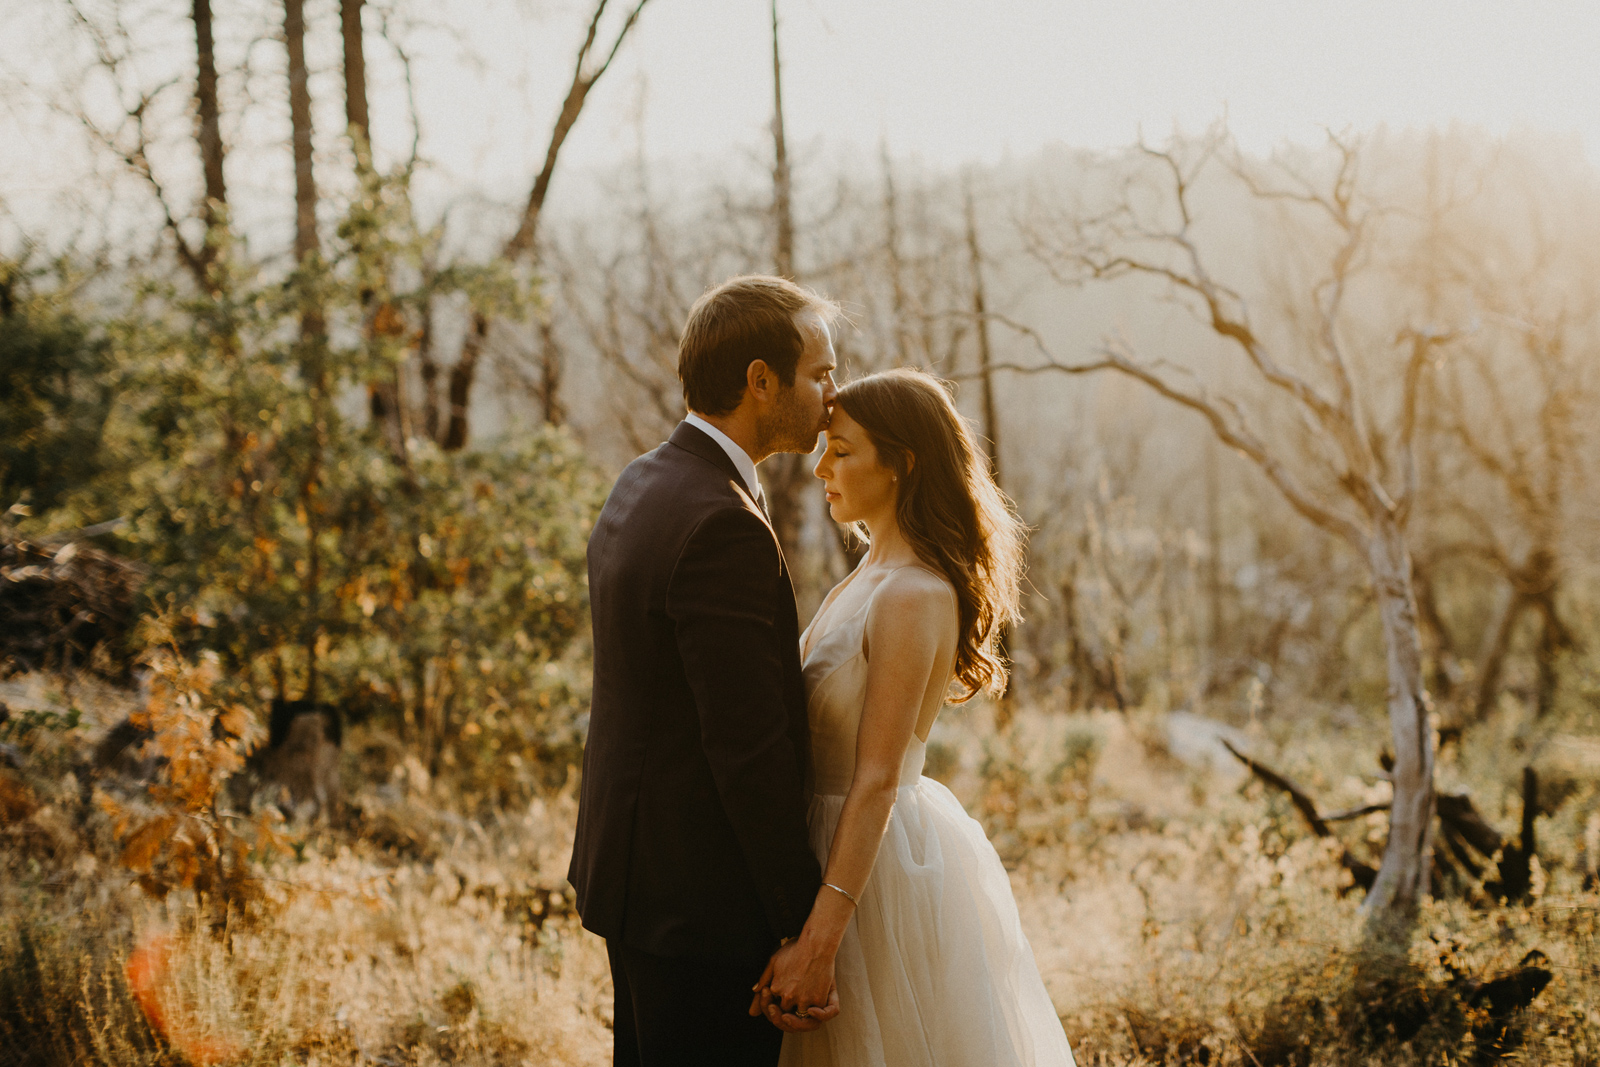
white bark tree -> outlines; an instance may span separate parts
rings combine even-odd
[[[1374,934],[1387,935],[1407,928],[1417,902],[1428,893],[1434,804],[1434,738],[1426,695],[1406,526],[1419,488],[1414,452],[1419,384],[1450,334],[1431,326],[1405,326],[1385,350],[1363,341],[1347,298],[1385,214],[1360,193],[1358,145],[1331,136],[1332,174],[1319,177],[1285,164],[1253,169],[1235,156],[1227,171],[1257,203],[1283,205],[1286,217],[1310,223],[1306,241],[1327,241],[1321,276],[1305,294],[1306,344],[1275,339],[1297,335],[1263,324],[1244,293],[1213,274],[1195,221],[1195,184],[1232,152],[1227,134],[1218,128],[1196,142],[1176,141],[1165,150],[1139,146],[1144,166],[1121,190],[1110,209],[1098,215],[1035,219],[1027,234],[1031,250],[1059,281],[1074,286],[1153,278],[1166,293],[1194,311],[1203,329],[1240,356],[1250,387],[1230,387],[1222,367],[1201,371],[1144,355],[1126,337],[1111,336],[1088,361],[1063,361],[1050,352],[1037,331],[1012,323],[1035,342],[1043,362],[996,364],[1013,372],[1085,374],[1110,371],[1133,379],[1203,418],[1220,441],[1251,462],[1304,520],[1342,540],[1364,560],[1379,611],[1386,650],[1394,800],[1382,867],[1364,905]]]

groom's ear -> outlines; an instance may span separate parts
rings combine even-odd
[[[768,401],[775,397],[779,383],[777,373],[762,359],[755,359],[747,365],[746,379],[747,389],[750,395],[762,401]]]

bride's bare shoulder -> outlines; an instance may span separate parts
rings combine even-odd
[[[914,565],[900,568],[886,576],[874,593],[872,614],[881,619],[891,619],[911,617],[928,621],[940,619],[944,614],[956,612],[956,599],[954,589],[945,577],[924,566]]]

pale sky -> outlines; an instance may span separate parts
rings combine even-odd
[[[917,154],[932,164],[994,160],[1054,142],[1090,147],[1128,145],[1139,133],[1162,138],[1175,122],[1196,131],[1224,113],[1246,148],[1265,149],[1284,140],[1317,141],[1323,127],[1444,126],[1455,120],[1499,133],[1526,128],[1580,136],[1590,160],[1600,158],[1600,4],[1592,0],[1341,0],[803,0],[780,0],[787,122],[796,141],[828,140],[873,149],[884,138],[896,154]],[[637,34],[601,88],[572,155],[575,162],[631,152],[635,135],[624,124],[645,80],[645,140],[652,155],[717,157],[762,146],[771,107],[767,3],[762,0],[652,0]],[[470,110],[469,97],[440,88],[432,106]],[[470,152],[471,124],[433,136],[458,139]]]
[[[1528,130],[1574,138],[1591,162],[1600,163],[1600,0],[986,0],[781,0],[787,127],[801,163],[821,152],[890,152],[938,166],[1023,156],[1049,143],[1105,149],[1182,128],[1196,132],[1222,115],[1248,151],[1320,140],[1322,128],[1424,127],[1464,123],[1496,134]],[[581,199],[562,179],[633,157],[641,135],[648,156],[752,173],[770,154],[771,77],[768,0],[654,0],[591,100],[563,155],[551,207]],[[413,28],[404,35],[415,59],[425,157],[434,163],[424,198],[485,194],[508,203],[524,198],[570,75],[571,56],[593,0],[396,0],[391,6],[452,31]],[[287,224],[288,158],[279,87],[267,69],[281,61],[272,42],[277,7],[261,0],[216,0],[220,39],[255,39],[257,117],[237,131],[229,179],[242,225],[254,215]],[[63,209],[45,195],[52,185],[74,185],[66,131],[0,112],[0,196],[21,219]],[[343,124],[335,3],[309,3],[319,143],[337,147]],[[368,10],[376,146],[391,160],[409,141],[397,64],[376,34],[376,10]],[[158,56],[181,87],[194,61],[186,4],[126,0],[154,20]],[[15,32],[0,35],[0,58],[12,73],[35,66],[32,48]],[[52,0],[11,0],[3,28],[15,30]],[[178,110],[177,181],[193,154]]]

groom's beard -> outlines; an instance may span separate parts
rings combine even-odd
[[[759,427],[758,443],[762,451],[768,453],[791,453],[808,454],[815,450],[818,436],[825,427],[825,412],[821,419],[802,405],[793,387],[780,387],[779,402],[769,419]]]

